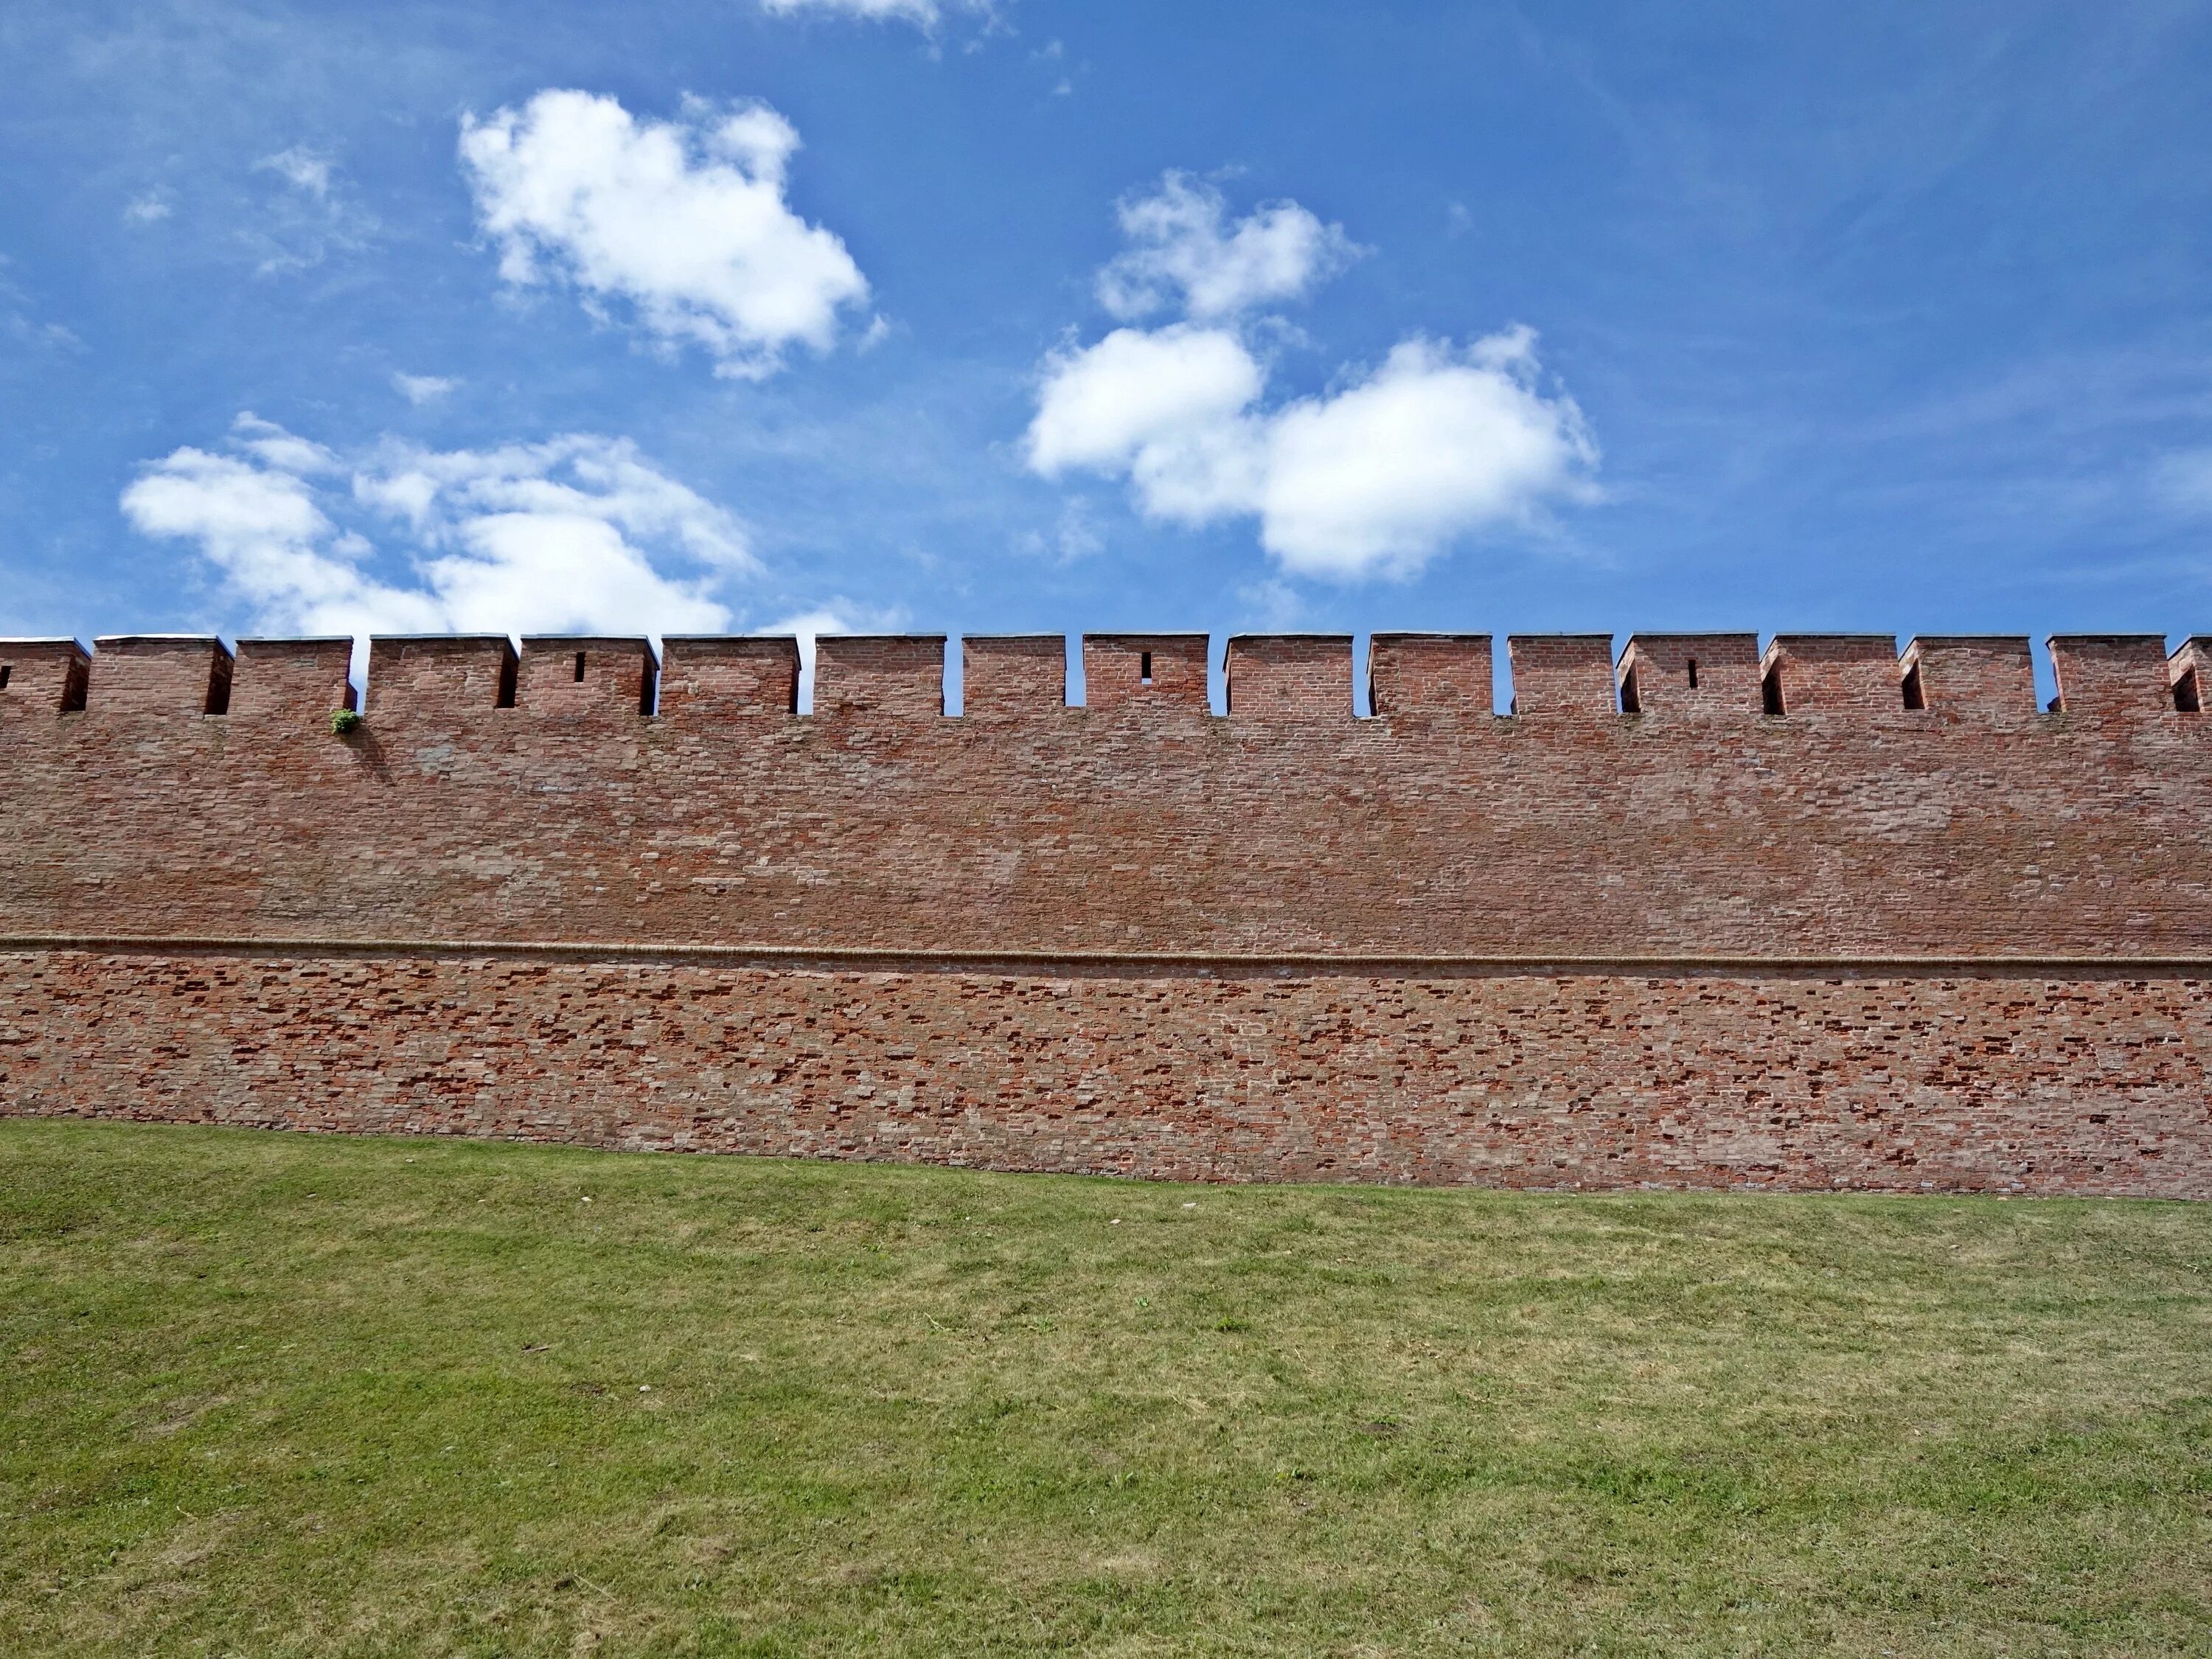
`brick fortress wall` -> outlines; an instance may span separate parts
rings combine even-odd
[[[1,643],[0,1110],[441,1133],[1193,1176],[2212,1194],[2212,724],[2199,711],[2212,641],[2100,636],[2051,641],[2062,706],[2039,712],[2026,641],[1813,636],[1709,635],[1510,641],[1511,714],[1495,714],[1488,639],[1378,635],[1365,667],[1375,714],[1353,719],[1349,639],[1232,640],[1224,715],[1208,713],[1204,635],[1087,637],[1085,707],[1068,708],[1058,637],[963,640],[964,713],[943,714],[941,639],[823,639],[812,714],[800,715],[790,641],[545,639],[376,640],[362,727],[335,737],[350,642],[162,639]]]

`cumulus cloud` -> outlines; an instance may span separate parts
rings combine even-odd
[[[155,190],[132,198],[123,210],[122,217],[126,224],[136,226],[155,223],[171,216],[174,208],[166,191]]]
[[[1224,230],[1222,201],[1172,173],[1158,194],[1122,206],[1122,222],[1138,245],[1102,276],[1101,298],[1117,313],[1152,308],[1179,295],[1188,318],[1156,327],[1120,326],[1091,346],[1065,348],[1046,358],[1025,444],[1029,467],[1048,478],[1078,471],[1126,480],[1139,512],[1156,520],[1195,525],[1244,516],[1256,520],[1261,544],[1288,573],[1342,580],[1411,574],[1456,541],[1489,529],[1534,523],[1551,502],[1594,499],[1598,447],[1573,398],[1545,383],[1531,330],[1510,328],[1463,347],[1418,336],[1401,341],[1378,366],[1344,372],[1328,393],[1267,404],[1267,370],[1239,313],[1266,300],[1297,295],[1350,257],[1350,243],[1294,203],[1276,204]]]
[[[1196,523],[1249,507],[1259,490],[1263,431],[1246,413],[1264,387],[1265,373],[1233,333],[1186,325],[1152,331],[1118,329],[1089,349],[1064,354],[1048,366],[1027,441],[1030,467],[1048,477],[1075,469],[1130,477],[1146,511],[1156,516]]]
[[[1258,305],[1295,299],[1351,262],[1360,252],[1338,225],[1328,224],[1294,201],[1265,204],[1232,224],[1224,224],[1228,204],[1219,190],[1182,173],[1170,170],[1152,193],[1125,198],[1117,207],[1118,224],[1132,246],[1106,267],[1097,281],[1100,301],[1115,317],[1128,319],[1149,314],[1177,301],[1190,318],[1204,320],[1230,317]]]
[[[582,434],[489,450],[438,452],[392,441],[345,457],[246,414],[219,451],[186,446],[148,465],[120,498],[125,516],[142,534],[191,542],[264,630],[365,635],[375,632],[714,632],[729,628],[733,613],[714,592],[721,580],[757,571],[741,526],[725,511],[650,465],[628,441]],[[380,573],[379,543],[395,544],[410,576],[398,580]]]
[[[1547,396],[1540,387],[1533,333],[1522,328],[1485,338],[1463,353],[1418,337],[1398,344],[1374,374],[1332,396],[1295,402],[1272,416],[1259,506],[1262,544],[1293,572],[1342,578],[1413,572],[1452,539],[1487,527],[1525,520],[1543,501],[1589,497],[1597,449],[1577,406],[1563,394]]]
[[[624,301],[641,327],[671,347],[688,342],[705,348],[723,375],[758,379],[774,372],[793,344],[825,350],[835,342],[842,309],[865,302],[869,287],[840,239],[797,216],[786,200],[787,166],[800,143],[795,128],[765,104],[720,106],[689,100],[679,121],[635,119],[615,99],[571,90],[546,90],[520,109],[464,118],[459,149],[483,228],[500,247],[501,277],[520,286],[553,279],[574,285],[591,306]]]

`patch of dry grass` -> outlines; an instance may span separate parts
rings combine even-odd
[[[2212,1207],[2172,1205],[1740,1196],[1561,1197],[1343,1188],[1201,1188],[966,1173],[101,1125],[5,1122],[0,1149],[0,1649],[93,1654],[2212,1654]]]

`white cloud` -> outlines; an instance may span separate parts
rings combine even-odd
[[[155,190],[140,195],[126,204],[122,215],[125,223],[131,225],[150,224],[170,217],[174,208],[166,191]]]
[[[246,411],[234,420],[232,429],[234,444],[274,468],[298,476],[337,472],[341,468],[337,456],[326,447],[299,437]]]
[[[261,159],[255,165],[257,170],[274,172],[295,187],[319,200],[329,198],[331,191],[332,165],[329,159],[304,146],[295,146]]]
[[[1224,228],[1227,204],[1219,191],[1185,173],[1170,170],[1152,194],[1125,198],[1116,209],[1120,227],[1133,246],[1102,270],[1098,282],[1099,300],[1114,316],[1127,319],[1148,314],[1177,301],[1192,319],[1206,320],[1231,317],[1255,306],[1297,298],[1350,263],[1360,252],[1338,225],[1328,224],[1293,201],[1267,204]]]
[[[121,506],[135,528],[150,536],[194,540],[263,624],[313,634],[434,631],[447,624],[434,598],[386,587],[364,574],[356,562],[368,550],[357,538],[343,537],[317,503],[313,487],[303,479],[255,461],[185,447],[160,461],[125,491]]]
[[[434,452],[409,444],[387,443],[352,472],[355,498],[421,533],[447,536],[470,521],[496,516],[598,520],[652,543],[665,544],[702,565],[731,574],[750,575],[759,571],[742,527],[728,513],[650,465],[629,440],[574,434],[539,443],[482,451]]]
[[[988,26],[995,26],[999,21],[996,0],[761,0],[762,9],[772,15],[789,16],[811,13],[839,15],[873,21],[904,21],[933,33],[950,11],[971,15]]]
[[[1453,540],[1487,527],[1528,521],[1547,500],[1587,498],[1598,452],[1577,406],[1563,393],[1547,397],[1538,386],[1534,336],[1524,329],[1490,337],[1464,353],[1417,337],[1397,345],[1373,376],[1331,397],[1297,401],[1270,418],[1267,461],[1259,499],[1262,544],[1292,572],[1336,578],[1413,572]]]
[[[1255,411],[1265,373],[1237,338],[1227,331],[1182,324],[1157,331],[1118,330],[1091,348],[1050,362],[1027,440],[1030,467],[1048,477],[1078,470],[1128,479],[1141,512],[1157,519],[1198,525],[1234,516],[1257,516],[1262,545],[1293,573],[1340,578],[1410,574],[1460,537],[1502,524],[1528,521],[1546,501],[1587,496],[1598,453],[1573,400],[1540,390],[1533,336],[1522,330],[1490,337],[1463,353],[1420,338],[1401,343],[1376,370],[1333,394]]]
[[[333,252],[352,252],[366,246],[381,228],[375,217],[350,201],[341,188],[334,162],[305,146],[295,146],[257,161],[253,170],[276,175],[288,188],[271,191],[256,222],[242,229],[240,236],[258,257],[257,275],[270,276],[306,270],[321,264]]]
[[[391,377],[393,386],[412,404],[420,406],[433,403],[452,392],[461,383],[455,378],[396,373]]]
[[[1576,403],[1542,381],[1533,331],[1514,327],[1459,349],[1418,336],[1401,341],[1376,368],[1346,375],[1332,392],[1269,407],[1263,400],[1268,371],[1252,349],[1240,313],[1261,301],[1297,295],[1355,252],[1341,234],[1291,202],[1274,204],[1223,231],[1220,196],[1170,173],[1158,194],[1121,204],[1122,226],[1138,245],[1101,275],[1101,296],[1119,313],[1152,309],[1180,294],[1189,319],[1153,328],[1119,327],[1090,347],[1060,350],[1045,360],[1025,449],[1030,468],[1047,478],[1079,471],[1127,480],[1139,512],[1157,520],[1200,525],[1241,516],[1256,519],[1261,544],[1287,573],[1343,580],[1411,574],[1456,541],[1489,529],[1535,523],[1553,501],[1593,500],[1598,448]]]
[[[733,613],[714,592],[720,581],[757,569],[740,526],[724,511],[650,466],[627,441],[580,434],[489,451],[434,452],[393,441],[347,458],[248,415],[240,416],[225,453],[185,447],[149,465],[120,498],[125,518],[144,535],[191,541],[263,629],[363,635],[377,632],[713,632],[730,627]],[[347,519],[400,544],[413,580],[390,580],[374,571],[376,545]]]
[[[810,11],[836,13],[875,21],[902,19],[928,27],[937,24],[942,14],[935,0],[762,0],[763,9],[771,15],[787,15]]]
[[[1051,362],[1029,437],[1030,464],[1048,475],[1069,467],[1125,462],[1146,443],[1193,427],[1209,426],[1237,415],[1257,397],[1264,383],[1263,371],[1236,335],[1224,331],[1177,325],[1157,331],[1118,329],[1091,347],[1064,354]]]
[[[790,123],[763,104],[720,107],[688,100],[681,121],[635,120],[616,100],[569,89],[541,91],[522,108],[464,118],[459,149],[484,229],[499,243],[502,278],[524,285],[553,276],[574,284],[587,298],[627,301],[641,325],[666,343],[696,343],[714,356],[718,374],[750,379],[772,374],[793,343],[826,350],[835,340],[841,309],[864,302],[869,287],[840,239],[793,214],[785,198],[787,164],[800,142]]]

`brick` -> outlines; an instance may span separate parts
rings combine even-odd
[[[2055,635],[2049,641],[2060,708],[2069,714],[2092,716],[2168,711],[2172,708],[2164,636],[2154,635]]]
[[[1373,634],[1370,638],[1369,677],[1370,709],[1376,716],[1387,719],[1419,718],[1486,719],[1494,714],[1492,641],[1489,635],[1398,632]]]
[[[1546,720],[1565,717],[1587,720],[1611,717],[1617,710],[1617,695],[1610,635],[1510,635],[1508,645],[1512,687],[1512,714]]]
[[[1035,715],[1067,707],[1066,640],[1060,635],[966,635],[962,641],[963,711],[968,716],[985,718]]]
[[[873,636],[824,635],[817,637],[813,710],[817,716],[929,719],[944,713],[943,670],[945,640],[944,635]]]
[[[1139,709],[1202,714],[1208,711],[1208,635],[1194,634],[1086,634],[1082,640],[1086,707],[1093,710]]]
[[[0,671],[5,671],[5,684],[0,684],[0,720],[82,709],[88,685],[89,654],[74,639],[0,639]]]
[[[495,709],[514,705],[519,664],[512,641],[505,635],[404,635],[372,638],[368,682],[368,711],[372,717],[393,717],[432,721],[489,720]]]
[[[658,714],[665,720],[702,724],[735,719],[797,715],[801,663],[796,639],[790,636],[671,636],[664,639]]]
[[[516,707],[533,715],[588,714],[638,716],[653,712],[659,665],[645,639],[560,635],[526,637],[522,641],[517,672]]]
[[[1947,721],[1968,721],[1984,726],[2015,726],[2033,719],[2037,711],[2033,659],[2029,641],[2025,636],[1917,636],[1910,642],[1902,659],[1901,694],[1909,708],[1930,713]]]
[[[1783,635],[1761,664],[1738,636],[1698,635],[1701,708],[1687,698],[1686,636],[1637,635],[1622,659],[1668,679],[1646,716],[1618,714],[1608,635],[1515,637],[1516,719],[1489,716],[1486,641],[1378,635],[1370,654],[1380,719],[1348,718],[1349,652],[1249,641],[1231,655],[1232,712],[1206,712],[1206,635],[1087,635],[1088,711],[1053,714],[1058,640],[963,643],[974,717],[941,718],[941,640],[825,640],[823,712],[791,713],[791,641],[669,640],[659,716],[642,716],[643,641],[376,639],[368,728],[342,740],[324,722],[344,641],[243,644],[227,718],[203,714],[221,647],[209,640],[117,645],[82,715],[60,714],[75,645],[0,643],[0,790],[10,813],[0,860],[0,1111],[170,1118],[1225,1178],[2211,1194],[2212,719],[2176,708],[2176,678],[2206,663],[2201,638],[2172,653],[2063,642],[2067,710],[2035,710],[2026,641],[1921,638],[1906,648],[1923,707],[1884,694],[1877,641]],[[1760,671],[1780,665],[1785,714],[1760,717]]]
[[[2188,638],[2172,654],[2167,664],[2169,688],[2175,712],[2192,714],[2203,713],[2212,702],[2212,636],[2199,635]]]
[[[866,973],[477,956],[270,957],[67,951],[0,953],[0,1088],[9,1112],[381,1133],[471,1135],[629,1148],[897,1161],[1200,1181],[1316,1180],[1565,1189],[1715,1188],[2205,1197],[2212,1143],[2205,1108],[2212,981],[2070,975],[1735,974],[1144,976],[931,970]]]
[[[354,642],[349,637],[301,639],[240,639],[236,650],[228,712],[234,719],[273,719],[319,724],[333,711],[355,708],[356,699],[348,677]]]
[[[1710,634],[1638,635],[1629,640],[1615,674],[1621,712],[1665,717],[1685,714],[1748,720],[1761,710],[1759,655],[1755,634]]]
[[[150,713],[206,714],[226,713],[234,665],[232,653],[216,638],[185,635],[106,636],[95,641],[86,707],[100,717]]]
[[[1790,717],[1831,714],[1847,719],[1865,713],[1886,713],[1902,707],[1902,671],[1894,636],[1873,635],[1790,634],[1776,635],[1760,662],[1765,713]]]
[[[1234,718],[1314,721],[1352,719],[1352,639],[1351,635],[1235,635],[1227,643],[1225,675],[1227,712]]]

